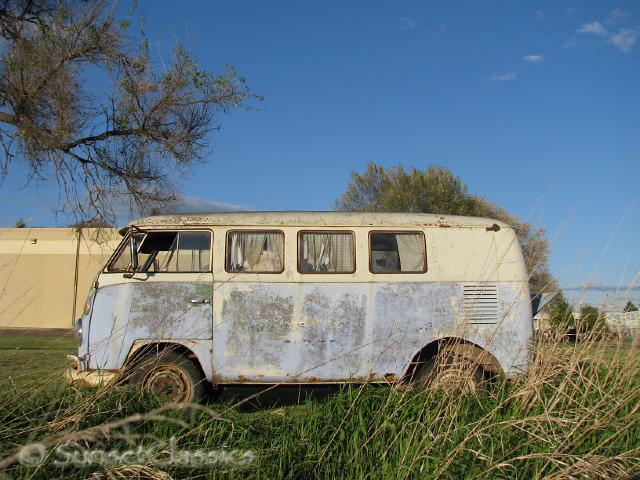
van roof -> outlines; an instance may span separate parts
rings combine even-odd
[[[325,212],[315,211],[271,211],[257,212],[242,211],[240,212],[215,212],[209,213],[160,215],[143,217],[129,222],[126,226],[149,227],[153,226],[166,227],[218,225],[225,226],[324,226],[328,227],[337,226],[429,227],[489,227],[495,224],[502,228],[511,228],[507,224],[490,218],[416,213]]]

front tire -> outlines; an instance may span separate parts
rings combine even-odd
[[[137,385],[143,393],[150,393],[169,403],[190,402],[194,403],[201,402],[204,398],[206,393],[207,381],[198,365],[185,355],[174,352],[159,351],[146,354],[134,365],[134,370],[129,379],[129,384]]]

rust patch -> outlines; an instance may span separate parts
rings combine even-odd
[[[391,382],[396,380],[396,375],[393,373],[387,373],[384,375],[384,379],[387,381]]]
[[[500,230],[500,226],[497,224],[495,223],[490,226],[487,226],[486,229],[487,232],[492,231],[497,232]]]
[[[386,381],[381,378],[373,378],[369,375],[365,376],[357,376],[345,378],[335,377],[327,377],[309,376],[309,377],[293,375],[288,375],[276,381],[272,379],[265,381],[263,376],[259,375],[255,375],[250,379],[242,375],[236,376],[225,376],[217,377],[217,384],[231,385],[236,384],[241,385],[245,384],[266,385],[328,385],[351,384],[361,384],[368,383],[383,384],[392,382],[392,380]]]
[[[303,371],[311,367],[319,366],[313,373],[322,379],[339,377],[340,373],[351,371],[360,367],[361,361],[359,349],[365,342],[366,296],[354,289],[348,288],[344,285],[326,286],[322,288],[315,286],[305,292],[301,314],[303,325],[301,331],[304,344],[304,354],[299,360],[296,370]]]
[[[222,317],[228,324],[229,335],[226,347],[231,357],[241,365],[252,367],[276,368],[280,370],[282,358],[288,347],[286,341],[291,334],[294,303],[292,297],[284,290],[266,285],[255,285],[249,291],[235,290],[231,291],[224,303]]]
[[[196,308],[189,302],[194,298],[212,298],[212,284],[196,284],[173,282],[160,283],[151,283],[135,284],[129,315],[130,324],[143,338],[164,338],[183,339],[187,340],[211,338],[211,307]]]

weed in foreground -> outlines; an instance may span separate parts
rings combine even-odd
[[[583,344],[569,345],[556,341],[537,345],[535,360],[528,374],[513,385],[493,384],[483,394],[451,397],[434,391],[412,392],[370,385],[341,387],[335,395],[323,400],[311,398],[298,405],[241,412],[237,402],[167,406],[124,387],[106,387],[94,390],[70,388],[58,390],[44,386],[22,389],[19,395],[9,392],[0,393],[1,472],[8,478],[283,478],[615,478],[640,473],[640,356],[637,344],[614,343],[590,337]],[[141,462],[117,458],[108,460],[109,452],[128,452],[141,450],[154,453]],[[60,464],[77,454],[84,462]],[[29,452],[35,457],[34,465],[25,464]]]

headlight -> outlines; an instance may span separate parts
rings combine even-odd
[[[80,339],[81,342],[82,340],[82,320],[81,318],[75,321],[75,329]]]

